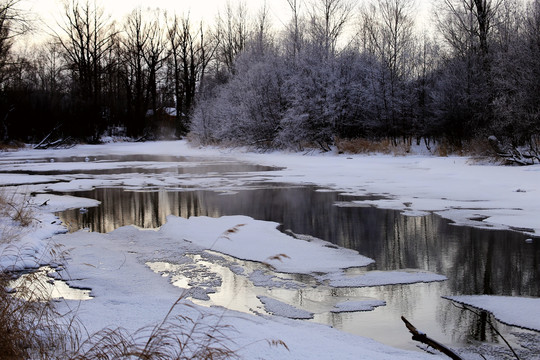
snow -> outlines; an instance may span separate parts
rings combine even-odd
[[[79,197],[72,196],[48,194],[36,194],[31,200],[34,206],[39,206],[43,210],[49,212],[57,212],[72,209],[77,209],[90,207],[94,207],[99,206],[100,202],[96,200]]]
[[[48,183],[53,182],[58,180],[55,177],[38,175],[16,174],[4,173],[0,173],[0,186],[13,185],[24,185],[33,184]]]
[[[258,221],[246,216],[231,216],[218,218],[196,217],[186,219],[173,216],[169,216],[166,223],[159,231],[165,236],[177,236],[182,233],[181,237],[188,240],[193,244],[244,260],[256,261],[266,264],[276,271],[286,273],[302,273],[307,274],[317,272],[336,272],[345,268],[366,266],[374,261],[365,257],[352,250],[341,248],[328,247],[331,243],[321,240],[305,241],[295,239],[276,230],[278,223]]]
[[[511,296],[474,295],[463,295],[461,296],[449,296],[445,298],[461,304],[469,305],[475,308],[484,310],[491,313],[500,321],[507,324],[538,331],[540,331],[540,317],[537,315],[540,308],[540,298],[531,298]]]
[[[421,282],[429,282],[444,281],[448,279],[444,276],[425,271],[370,271],[362,275],[356,276],[347,276],[341,273],[335,273],[327,275],[319,276],[319,281],[328,281],[328,285],[335,287],[365,287],[386,285],[399,284],[409,284]]]
[[[334,309],[331,311],[334,313],[346,312],[367,311],[371,311],[380,306],[385,306],[387,302],[380,300],[363,300],[361,301],[347,301],[336,304]]]
[[[314,314],[304,310],[296,308],[290,305],[275,299],[265,296],[258,296],[259,300],[264,304],[266,311],[275,315],[292,319],[312,319]]]
[[[163,261],[174,264],[188,263],[194,254],[208,254],[208,250],[243,260],[254,261],[280,272],[311,275],[333,287],[355,287],[402,283],[444,281],[444,276],[411,269],[350,275],[347,269],[367,266],[372,260],[350,250],[326,246],[326,241],[308,237],[292,237],[277,231],[277,224],[240,216],[184,219],[171,216],[158,231],[124,227],[107,234],[83,232],[52,236],[66,231],[52,212],[99,205],[93,200],[39,193],[33,200],[36,220],[29,229],[20,232],[14,245],[0,244],[0,267],[35,267],[55,261],[54,254],[64,248],[65,269],[58,273],[72,286],[91,289],[92,300],[77,302],[66,300],[58,306],[77,310],[77,315],[91,333],[108,326],[122,326],[131,331],[161,321],[177,298],[183,298],[175,312],[210,325],[214,322],[235,327],[227,334],[235,341],[241,358],[296,359],[302,358],[323,359],[331,357],[342,359],[434,359],[433,355],[396,349],[319,324],[289,319],[294,312],[277,298],[260,297],[270,311],[282,316],[257,316],[216,307],[201,307],[185,299],[187,290],[173,285],[170,278],[153,271],[147,263]],[[70,171],[67,175],[50,175],[0,174],[0,185],[24,185],[26,191],[72,191],[105,186],[177,188],[187,186],[233,192],[254,181],[281,183],[313,184],[352,195],[366,196],[365,200],[355,201],[354,206],[375,206],[400,210],[411,216],[421,216],[433,212],[461,224],[502,229],[519,228],[535,237],[540,231],[540,165],[525,167],[507,167],[472,163],[468,158],[450,157],[446,158],[418,155],[403,157],[376,155],[303,154],[278,152],[259,154],[239,149],[195,148],[183,141],[144,143],[117,143],[94,146],[82,145],[67,150],[23,150],[2,155],[0,171]],[[170,163],[130,162],[29,163],[25,160],[78,156],[82,157],[135,154],[202,157],[226,164],[230,159],[280,168],[270,173],[201,174],[72,174],[73,171],[124,169],[135,165],[143,169],[168,169]],[[537,299],[473,296],[454,299],[491,311],[502,321],[533,329],[540,328],[531,314],[538,309]],[[364,311],[384,304],[383,300],[339,302],[332,311]],[[229,266],[234,273],[249,277],[260,286],[272,286],[278,282],[261,271],[246,273],[233,261]],[[268,339],[279,339],[285,342],[290,350],[266,346]],[[216,279],[207,279],[211,291]]]
[[[80,302],[65,301],[58,304],[66,310],[76,309],[78,319],[85,324],[90,333],[105,327],[121,327],[133,331],[147,325],[156,323],[162,319],[176,300],[185,296],[185,291],[172,285],[167,278],[149,270],[145,263],[150,258],[180,259],[185,253],[195,251],[192,244],[184,239],[184,234],[178,233],[173,237],[168,237],[158,231],[141,230],[130,226],[105,234],[85,232],[81,231],[74,234],[58,235],[52,239],[56,244],[71,248],[68,253],[68,265],[65,271],[69,285],[91,289],[92,300]],[[294,359],[304,358],[325,359],[332,357],[343,359],[435,359],[431,355],[394,349],[371,340],[343,333],[325,325],[301,322],[280,317],[255,316],[217,308],[199,307],[184,299],[174,308],[173,315],[180,315],[211,326],[223,325],[224,334],[234,340],[234,346],[241,358]],[[265,303],[280,315],[291,316],[296,315],[284,304],[264,297]],[[289,349],[267,346],[270,340],[282,340]],[[156,244],[163,245],[156,252]]]

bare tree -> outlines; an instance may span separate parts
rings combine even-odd
[[[145,117],[149,102],[146,91],[148,82],[148,73],[146,65],[144,52],[147,46],[149,35],[146,24],[144,23],[142,10],[137,7],[125,20],[123,26],[123,31],[121,41],[126,92],[127,98],[127,115],[130,120],[128,130],[131,135],[137,135],[141,133],[145,125]]]
[[[270,19],[269,9],[265,0],[265,1],[258,11],[256,15],[253,34],[250,41],[252,50],[253,51],[260,56],[264,56],[267,49],[272,46],[273,38],[272,40],[271,27],[272,25]]]
[[[172,67],[174,92],[174,99],[176,110],[176,127],[178,135],[183,135],[188,131],[189,123],[189,119],[194,105],[197,93],[197,87],[203,86],[205,72],[207,67],[214,56],[216,49],[216,42],[211,42],[205,34],[202,22],[198,30],[194,30],[188,16],[180,18],[175,14],[168,20],[167,33],[167,39],[169,44],[170,58],[170,66]]]
[[[15,37],[27,32],[29,29],[29,22],[26,15],[18,6],[21,0],[2,0],[0,3],[0,84],[4,79],[5,75],[4,71],[6,66],[8,63],[8,57]]]
[[[143,52],[145,61],[148,68],[149,75],[148,82],[148,90],[153,116],[157,115],[158,111],[158,95],[157,91],[158,81],[158,72],[163,67],[164,63],[168,56],[166,49],[165,28],[161,26],[162,14],[160,11],[156,10],[153,15],[152,19],[148,24],[147,28],[148,32],[147,45]]]
[[[245,48],[249,37],[248,30],[248,14],[247,5],[243,2],[239,2],[236,8],[231,5],[230,1],[227,1],[224,14],[219,14],[217,20],[217,38],[219,39],[218,60],[225,65],[226,69],[230,74],[234,74],[234,64],[237,57]]]
[[[57,93],[61,88],[63,82],[62,79],[62,74],[66,69],[66,68],[61,47],[57,42],[52,41],[43,45],[38,53],[37,58],[35,59],[38,77],[40,81],[39,88],[44,91],[51,93]]]
[[[318,43],[322,45],[325,57],[327,57],[335,55],[337,45],[339,37],[343,34],[345,27],[351,16],[355,4],[349,0],[314,0],[311,2],[310,17],[310,31],[312,43]]]
[[[18,6],[21,0],[1,0],[0,3],[0,85],[6,81],[8,74],[9,57],[13,43],[15,37],[29,31],[29,21],[26,15]],[[0,110],[0,139],[5,142],[8,138],[8,131],[7,120],[14,108],[12,105],[8,105],[9,108]]]
[[[463,55],[463,52],[472,51],[479,53],[483,55],[487,55],[489,48],[489,38],[499,9],[505,1],[501,0],[443,0],[435,11],[437,25],[442,35],[454,50]]]
[[[290,32],[292,36],[292,56],[294,60],[301,49],[301,40],[302,36],[301,31],[301,23],[300,25],[301,17],[300,9],[301,5],[301,0],[286,0],[291,10],[292,14],[291,26],[292,28]]]
[[[125,82],[127,93],[128,115],[131,119],[129,129],[130,135],[139,135],[145,132],[151,123],[147,121],[150,114],[156,120],[162,104],[159,94],[160,72],[168,57],[166,34],[165,27],[161,25],[164,15],[158,10],[148,13],[137,7],[126,19],[123,28],[123,35],[121,39]]]
[[[104,57],[113,44],[112,39],[115,33],[114,27],[110,17],[105,14],[104,10],[93,1],[66,0],[64,4],[63,23],[59,23],[60,31],[55,34],[56,41],[60,44],[64,52],[64,56],[72,74],[73,87],[72,92],[86,109],[89,118],[88,123],[93,129],[93,139],[95,142],[104,125],[101,109],[100,110],[104,70]]]

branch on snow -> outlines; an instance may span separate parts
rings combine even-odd
[[[540,154],[537,149],[532,146],[525,150],[521,150],[517,147],[511,146],[504,144],[500,141],[493,135],[488,138],[488,140],[491,146],[498,156],[502,158],[507,162],[516,164],[524,166],[529,165],[533,165],[538,162],[540,164]]]
[[[420,331],[405,318],[406,317],[401,316],[401,318],[407,328],[412,335],[412,339],[419,342],[423,343],[439,351],[454,360],[464,360],[456,354],[450,349],[434,340],[430,338],[424,333]]]

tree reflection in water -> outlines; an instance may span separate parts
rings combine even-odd
[[[433,284],[398,285],[363,289],[362,295],[387,300],[387,306],[361,315],[360,319],[370,322],[368,328],[358,323],[359,317],[351,314],[327,314],[317,316],[328,323],[345,330],[379,339],[389,336],[388,328],[394,326],[397,337],[403,337],[403,342],[410,341],[405,328],[400,329],[399,316],[404,315],[433,337],[449,338],[447,342],[461,342],[467,339],[496,341],[496,337],[487,325],[488,315],[477,316],[454,306],[449,301],[439,298],[445,295],[476,294],[489,294],[539,297],[540,293],[540,242],[526,243],[525,236],[517,232],[480,229],[453,225],[436,215],[413,217],[404,216],[396,211],[356,206],[335,206],[359,199],[334,192],[318,191],[312,187],[275,187],[241,191],[233,194],[208,191],[171,191],[137,192],[118,189],[98,189],[88,192],[78,192],[71,195],[93,198],[101,201],[102,205],[82,215],[77,209],[60,214],[62,220],[74,229],[87,228],[93,231],[108,232],[125,225],[133,224],[145,228],[159,228],[170,214],[183,217],[202,216],[248,215],[256,219],[280,222],[283,228],[298,233],[312,235],[355,250],[377,261],[370,269],[384,270],[405,269],[421,269],[445,275],[449,281]],[[513,329],[498,325],[508,332]]]

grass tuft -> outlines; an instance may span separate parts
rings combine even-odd
[[[30,199],[28,195],[23,195],[15,191],[9,192],[4,189],[0,189],[0,217],[9,218],[17,222],[20,226],[25,227],[29,226],[35,220],[33,208],[30,203]]]
[[[180,315],[173,315],[173,310],[181,303],[182,296],[175,302],[161,322],[156,325],[142,328],[133,333],[121,328],[107,328],[89,336],[83,336],[84,326],[76,319],[76,313],[63,315],[56,310],[54,301],[46,300],[47,295],[44,289],[39,287],[40,282],[30,276],[25,277],[25,282],[18,284],[16,290],[9,288],[12,277],[8,272],[0,272],[0,359],[36,359],[99,360],[128,359],[161,360],[182,360],[186,359],[203,360],[239,359],[239,357],[231,346],[235,344],[228,336],[234,328],[220,323],[220,319],[208,319],[208,315],[200,314],[196,320]]]
[[[26,280],[19,284],[16,290],[9,288],[12,275],[6,272],[0,272],[0,354],[7,359],[46,359],[61,358],[60,354],[64,354],[74,329],[72,320],[58,313],[55,309],[54,303],[50,301],[40,301],[43,297],[44,290],[38,286],[39,282],[34,280],[30,275]]]

